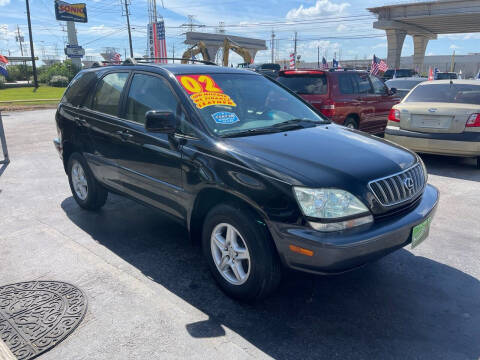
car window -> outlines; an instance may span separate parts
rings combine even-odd
[[[275,131],[276,127],[281,124],[287,125],[292,122],[300,122],[302,126],[316,126],[316,124],[328,123],[328,120],[316,112],[300,99],[290,93],[276,83],[256,74],[214,74],[184,74],[175,76],[187,95],[192,105],[196,107],[203,123],[214,133],[224,136],[231,136],[236,133],[252,132],[259,129]]]
[[[179,107],[177,99],[164,79],[154,76],[143,74],[135,74],[132,80],[127,98],[126,119],[141,123],[145,123],[145,113],[150,110],[154,110],[167,111],[176,114]]]
[[[126,71],[121,73],[112,73],[107,75],[101,79],[97,86],[96,92],[93,98],[92,109],[96,110],[100,112],[116,116],[118,115],[120,98],[124,87],[129,75]]]
[[[353,94],[357,93],[357,83],[354,79],[354,74],[350,74],[346,73],[348,74],[338,74],[338,78],[339,84],[340,93],[345,94]]]
[[[370,79],[372,83],[373,89],[375,94],[379,94],[383,95],[386,94],[386,88],[384,83],[378,77],[370,75]]]
[[[308,74],[310,75],[286,76],[282,76],[277,79],[280,83],[287,87],[291,90],[299,94],[327,94],[327,80],[325,74]]]
[[[355,77],[357,81],[358,91],[359,94],[366,94],[373,93],[373,89],[369,80],[369,78],[368,74],[362,74],[364,73],[360,74],[355,74]]]
[[[431,102],[454,103],[463,103],[480,105],[480,85],[460,84],[437,84],[434,83],[426,85],[421,85],[415,88],[406,98],[403,102]]]
[[[80,72],[72,81],[66,91],[61,101],[63,103],[69,104],[73,106],[82,106],[86,97],[91,91],[94,86],[97,79],[97,76],[95,72]]]

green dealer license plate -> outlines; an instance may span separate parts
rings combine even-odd
[[[427,218],[426,220],[412,228],[412,240],[411,244],[412,248],[416,247],[428,237],[431,222],[431,218]]]

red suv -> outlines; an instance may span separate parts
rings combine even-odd
[[[276,80],[302,97],[322,113],[336,123],[371,133],[383,133],[385,129],[389,112],[393,105],[401,101],[379,78],[362,71],[329,71],[300,69],[302,70],[281,70]]]

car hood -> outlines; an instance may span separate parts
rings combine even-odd
[[[369,181],[399,172],[411,166],[417,161],[414,153],[383,139],[333,124],[330,124],[285,132],[225,139],[225,145],[231,155],[253,170],[297,186],[320,187],[334,187],[353,191],[357,193],[362,189],[366,191],[366,185]]]

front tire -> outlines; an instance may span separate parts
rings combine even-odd
[[[257,215],[252,211],[239,205],[229,204],[222,204],[211,210],[206,217],[203,228],[202,239],[203,250],[213,276],[222,290],[230,296],[245,301],[254,301],[265,297],[275,290],[281,280],[281,266],[273,243],[265,225],[259,223]]]
[[[358,125],[357,120],[350,116],[348,117],[347,117],[344,123],[344,126],[351,129],[358,129]]]
[[[94,177],[83,156],[78,153],[73,153],[68,160],[68,175],[70,187],[75,200],[79,206],[87,210],[98,210],[105,204],[108,194],[107,190],[100,185]]]

